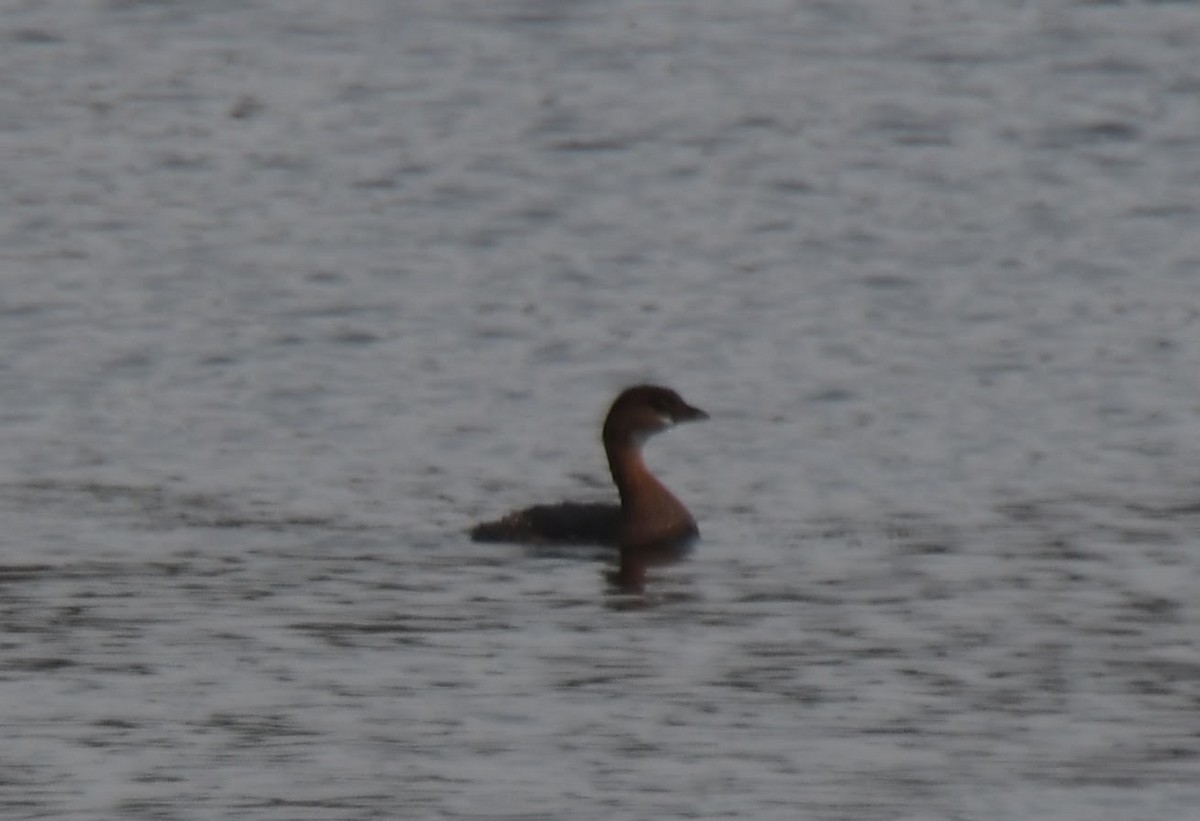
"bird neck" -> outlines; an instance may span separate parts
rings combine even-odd
[[[694,519],[684,506],[648,469],[642,455],[640,443],[630,437],[605,440],[605,447],[611,471],[621,499],[620,543],[625,546],[650,543],[694,534],[696,528]]]

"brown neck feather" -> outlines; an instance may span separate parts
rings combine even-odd
[[[605,448],[613,478],[621,498],[620,544],[624,547],[634,547],[678,539],[692,535],[697,531],[694,519],[684,506],[648,469],[642,456],[639,444],[631,438],[605,438]]]

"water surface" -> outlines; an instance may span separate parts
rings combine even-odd
[[[0,516],[0,803],[6,818],[450,818],[1069,819],[1198,818],[1200,757],[1200,429],[1197,189],[1200,184],[1200,22],[1195,3],[822,3],[352,2],[45,2],[13,4],[0,22],[0,186]],[[596,428],[615,390],[642,379],[668,382],[713,417],[653,441],[648,458],[699,518],[704,538],[691,560],[656,574],[644,598],[610,593],[603,559],[468,542],[469,524],[531,502],[611,496]]]

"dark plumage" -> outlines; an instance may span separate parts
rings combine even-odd
[[[570,545],[593,544],[616,544],[621,510],[620,505],[607,503],[564,503],[537,505],[524,510],[513,512],[497,520],[478,524],[469,531],[471,538],[478,542],[516,542],[530,544]]]
[[[705,412],[688,404],[673,390],[660,386],[642,385],[627,388],[616,398],[607,415],[601,433],[611,472],[621,498],[620,505],[597,503],[565,503],[534,506],[476,526],[469,531],[474,540],[484,542],[512,542],[528,544],[601,544],[621,547],[623,565],[631,554],[667,543],[690,539],[699,533],[694,519],[684,505],[648,471],[640,451],[646,439],[679,423],[709,418]]]

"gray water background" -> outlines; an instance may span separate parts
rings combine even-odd
[[[4,819],[393,818],[1200,819],[1200,9],[1195,2],[822,2],[102,1],[5,2],[0,28],[0,806]],[[642,599],[606,590],[603,561],[468,542],[465,527],[525,503],[611,496],[595,429],[615,390],[641,379],[670,383],[713,418],[652,442],[648,459],[699,518],[704,538],[691,561],[656,574]]]

